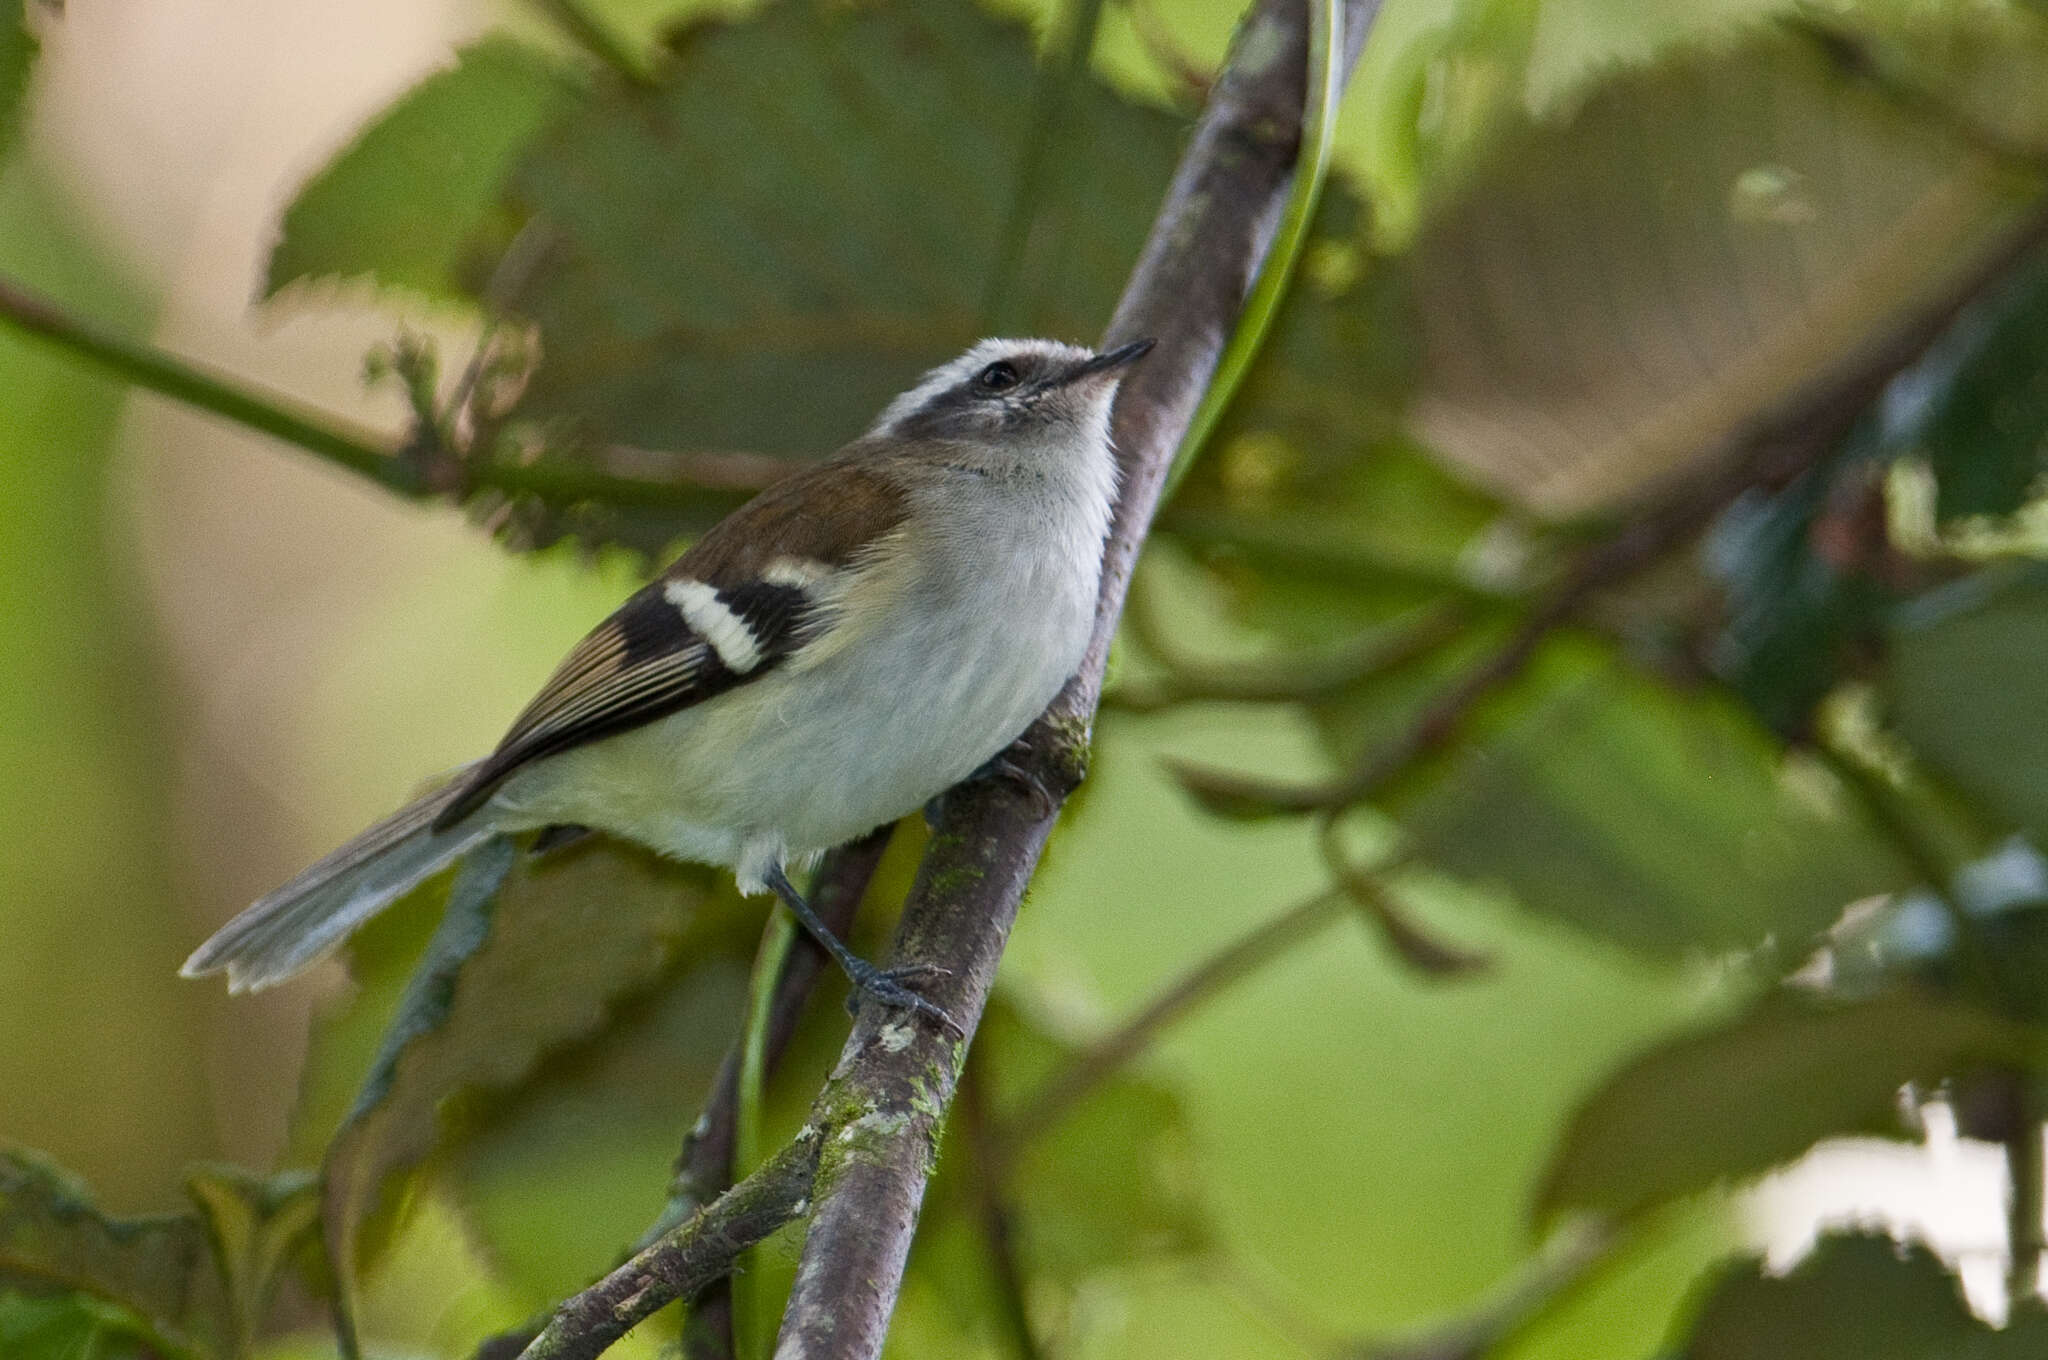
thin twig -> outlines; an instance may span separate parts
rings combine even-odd
[[[468,361],[449,396],[440,426],[466,434],[468,447],[474,448],[487,441],[480,437],[496,412],[475,410],[473,403],[482,395],[481,380],[497,357],[498,341],[505,316],[546,257],[555,233],[537,216],[524,223],[494,265],[481,297],[484,320]]]
[[[725,450],[651,450],[630,445],[609,444],[588,451],[585,456],[606,475],[628,481],[670,485],[686,484],[694,488],[751,495],[802,469],[802,462],[759,453]]]
[[[1161,1031],[1353,910],[1345,891],[1328,887],[1262,923],[1203,959],[1117,1028],[1099,1038],[1018,1105],[1017,1110],[998,1131],[996,1143],[1007,1163],[1017,1150],[1054,1126],[1094,1089],[1145,1050]]]
[[[1231,1298],[1244,1312],[1259,1321],[1307,1357],[1328,1357],[1337,1351],[1341,1343],[1337,1336],[1239,1259],[1218,1250],[1193,1261],[1194,1272],[1207,1288]]]
[[[391,444],[382,436],[309,411],[280,394],[263,391],[127,338],[77,317],[11,279],[0,277],[0,319],[20,330],[53,343],[109,369],[126,380],[315,452],[391,488],[412,494],[414,489],[401,483]]]
[[[1355,863],[1344,853],[1337,816],[1325,814],[1319,838],[1322,856],[1334,879],[1401,960],[1418,971],[1434,977],[1446,978],[1484,971],[1491,967],[1491,957],[1442,942],[1416,923],[1388,887],[1385,878],[1408,862],[1405,854],[1370,866]]]
[[[803,1213],[827,1133],[808,1125],[754,1173],[593,1286],[562,1302],[538,1337],[522,1353],[522,1360],[591,1360],[643,1320],[677,1298],[687,1298],[729,1273],[738,1255]]]
[[[684,1138],[664,1211],[634,1249],[636,1255],[650,1250],[715,1200],[731,1185],[737,1127],[739,1051],[737,1045],[723,1060],[701,1115]],[[891,824],[830,853],[821,864],[812,885],[812,902],[823,920],[842,936],[849,928],[895,829]],[[804,936],[785,955],[765,1037],[766,1063],[771,1069],[787,1047],[827,960],[821,948]],[[696,1294],[684,1323],[682,1346],[687,1360],[730,1360],[734,1353],[729,1276],[719,1276]],[[533,1344],[540,1330],[535,1326],[490,1337],[478,1348],[474,1360],[513,1360]]]
[[[1167,472],[1279,221],[1299,145],[1309,44],[1304,0],[1264,0],[1247,18],[1103,344],[1153,336],[1159,346],[1125,383],[1112,418],[1124,479],[1106,554],[1096,627],[1079,673],[1011,756],[1052,798],[1038,797],[1006,780],[978,781],[951,793],[899,925],[894,961],[952,970],[925,988],[970,1034],[981,1015],[1004,942],[1062,800],[1079,782],[1116,622]],[[813,1123],[843,1131],[827,1137],[812,1216],[777,1348],[784,1360],[869,1360],[879,1352],[896,1299],[940,1125],[958,1082],[964,1045],[918,1017],[884,1016],[867,1007],[858,1019],[837,1068],[813,1109]],[[1332,59],[1348,72],[1377,5],[1370,0],[1347,5],[1346,49]]]
[[[1399,586],[1460,599],[1480,608],[1511,606],[1522,602],[1523,591],[1510,584],[1490,585],[1454,569],[1407,560],[1361,541],[1339,541],[1305,536],[1282,516],[1248,516],[1225,508],[1200,508],[1179,500],[1162,510],[1154,529],[1182,543],[1224,550],[1255,565],[1272,565],[1338,585]]]
[[[1175,93],[1191,107],[1198,107],[1206,100],[1213,83],[1213,73],[1207,70],[1182,47],[1177,36],[1159,13],[1154,0],[1127,0],[1126,7],[1134,31],[1140,43],[1154,63],[1175,87]]]
[[[1380,1340],[1353,1343],[1340,1351],[1340,1360],[1481,1360],[1520,1333],[1561,1299],[1568,1296],[1616,1255],[1633,1237],[1616,1226],[1594,1223],[1566,1232],[1552,1242],[1519,1280],[1474,1312],[1422,1335],[1395,1342]]]

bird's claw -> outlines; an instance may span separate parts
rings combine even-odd
[[[847,1006],[850,1013],[857,1013],[861,1001],[871,1000],[885,1006],[915,1011],[931,1018],[955,1038],[965,1039],[965,1031],[945,1009],[905,984],[911,980],[951,976],[951,970],[936,964],[914,963],[900,968],[885,970],[870,966],[851,978],[853,986],[847,997]]]

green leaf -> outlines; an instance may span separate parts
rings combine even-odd
[[[2018,509],[2048,469],[2048,300],[2048,251],[2036,251],[2006,284],[1969,313],[1932,358],[1948,369],[1942,382],[1889,439],[1893,447],[1923,453],[1937,478],[1937,516],[2006,515]]]
[[[1771,937],[1795,953],[1850,901],[1898,886],[1912,877],[1819,767],[1786,758],[1739,706],[1714,693],[1684,694],[1646,678],[1596,646],[1563,637],[1547,645],[1524,678],[1481,708],[1464,743],[1397,791],[1392,804],[1424,858],[1467,877],[1505,881],[1523,906],[1649,954],[1680,958],[1692,951],[1750,947]]]
[[[1864,0],[1853,7],[1801,6],[1792,11],[1795,23],[1837,46],[1844,64],[1858,69],[1863,77],[1927,117],[2018,157],[2038,157],[2048,150],[2048,14],[2031,4],[1920,5],[1910,0]]]
[[[0,1288],[0,1354],[11,1360],[156,1360],[149,1346],[156,1339],[126,1311],[84,1295],[67,1293],[51,1296],[29,1295]]]
[[[298,192],[283,218],[281,237],[270,258],[265,290],[268,296],[300,280],[370,276],[382,287],[408,289],[432,296],[463,296],[475,293],[479,262],[509,242],[512,222],[498,203],[507,174],[525,148],[575,100],[575,86],[542,53],[509,39],[491,36],[459,52],[456,64],[427,78],[384,110]]]
[[[324,1157],[323,1229],[346,1298],[355,1272],[382,1239],[364,1229],[389,1199],[390,1181],[435,1150],[464,1095],[516,1087],[547,1056],[587,1039],[604,1027],[613,1007],[662,980],[683,943],[688,922],[707,896],[707,874],[670,865],[648,854],[594,838],[583,843],[514,863],[509,843],[495,842],[470,860],[448,891],[448,910],[387,1023],[370,1071]],[[372,954],[368,1002],[390,994],[387,977],[411,967],[410,956]],[[321,1064],[348,1061],[350,1046],[340,1045],[319,1055]]]
[[[1815,706],[1846,677],[1878,654],[1889,610],[1896,604],[1899,589],[1859,561],[1817,547],[1822,517],[1841,510],[1830,502],[1852,460],[1877,452],[1869,441],[1856,440],[1842,455],[1826,459],[1774,494],[1751,493],[1722,514],[1709,535],[1706,556],[1724,588],[1726,617],[1707,657],[1712,668],[1770,729],[1794,741],[1811,737]]]
[[[267,1178],[236,1167],[208,1166],[193,1169],[185,1179],[186,1192],[198,1208],[228,1300],[238,1348],[244,1349],[256,1338],[284,1273],[316,1238],[319,1224],[320,1200],[316,1177],[295,1171]]]
[[[124,1310],[147,1328],[151,1341],[178,1356],[225,1355],[233,1337],[229,1306],[200,1219],[188,1213],[121,1219],[105,1216],[92,1203],[85,1188],[53,1166],[25,1152],[0,1152],[0,1280],[86,1295]]]
[[[2042,1034],[1979,1011],[1906,991],[1829,1006],[1778,993],[1726,1024],[1660,1045],[1626,1064],[1578,1107],[1553,1156],[1534,1207],[1542,1220],[1573,1208],[1620,1214],[1764,1173],[1831,1135],[1896,1131],[1897,1092],[1908,1082],[1934,1083],[1993,1064],[2035,1064],[2048,1055]]]
[[[1760,1274],[1750,1261],[1728,1267],[1701,1292],[1705,1295],[1683,1341],[1673,1342],[1676,1360],[1970,1360],[2019,1360],[2048,1353],[2048,1318],[2037,1309],[2021,1310],[2004,1329],[1993,1329],[1966,1308],[1958,1282],[1934,1255],[1916,1246],[1902,1247],[1883,1237],[1829,1237],[1788,1275],[1776,1278]]]
[[[759,911],[701,911],[658,988],[621,1004],[587,1040],[556,1055],[517,1087],[467,1109],[445,1164],[445,1185],[498,1279],[529,1312],[545,1309],[615,1263],[655,1219],[685,1130],[698,1118],[744,1012],[747,965],[760,930]],[[813,1007],[835,1050],[844,1037],[844,1011],[823,997]]]
[[[1900,735],[1930,765],[1994,815],[2028,831],[2038,845],[2048,845],[2048,724],[2041,721],[2048,705],[2048,571],[2038,568],[2022,571],[1991,571],[1922,599],[1901,614],[1891,636],[1890,663],[1881,683],[1888,709]]]
[[[1528,121],[1500,138],[1428,213],[1410,264],[1423,354],[1413,410],[1417,432],[1468,478],[1548,517],[1573,517],[1634,504],[1698,468],[1731,431],[1776,407],[1913,308],[1945,294],[2004,233],[2040,183],[1920,109],[1838,71],[1814,41],[1770,30],[1737,45],[1687,53],[1607,81],[1559,122]]]
[[[976,338],[1031,126],[1036,67],[1029,32],[960,0],[914,5],[779,4],[742,23],[702,22],[683,32],[657,91],[616,90],[570,117],[516,171],[512,196],[544,226],[549,249],[514,308],[540,324],[543,354],[514,415],[543,425],[551,446],[565,439],[660,449],[741,450],[799,459],[819,458],[859,432],[923,368],[948,358]],[[1179,152],[1180,123],[1083,81],[1067,114],[1072,152],[1051,159],[1016,275],[1030,286],[1017,314],[1028,330],[1083,340],[1101,333]]]

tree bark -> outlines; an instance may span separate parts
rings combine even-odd
[[[1123,474],[1122,492],[1108,543],[1093,639],[1080,672],[1010,756],[1052,799],[1048,802],[1014,780],[985,780],[952,792],[903,914],[894,950],[894,966],[925,965],[950,971],[924,989],[971,1034],[983,1011],[1003,946],[1062,801],[1082,779],[1111,638],[1173,458],[1264,257],[1288,194],[1301,135],[1308,57],[1308,0],[1263,0],[1246,19],[1102,344],[1106,346],[1150,335],[1158,346],[1124,383],[1112,421]],[[810,1226],[776,1349],[781,1360],[869,1360],[881,1350],[945,1116],[960,1075],[966,1045],[928,1021],[868,1009],[860,1017],[813,1112],[812,1126],[824,1130]],[[1348,73],[1378,6],[1376,0],[1345,3],[1344,45],[1333,59]]]

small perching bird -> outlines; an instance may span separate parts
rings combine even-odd
[[[773,890],[864,992],[885,1003],[944,1013],[836,940],[790,883],[785,870],[915,809],[995,759],[1048,705],[1078,666],[1090,637],[1117,480],[1108,416],[1125,368],[1152,348],[1148,339],[1098,353],[1048,340],[985,340],[893,401],[864,436],[737,509],[579,643],[489,756],[329,855],[231,920],[184,963],[186,977],[226,970],[231,991],[265,988],[307,968],[364,921],[491,835],[559,826],[589,827],[685,860],[730,867],[746,895]]]

